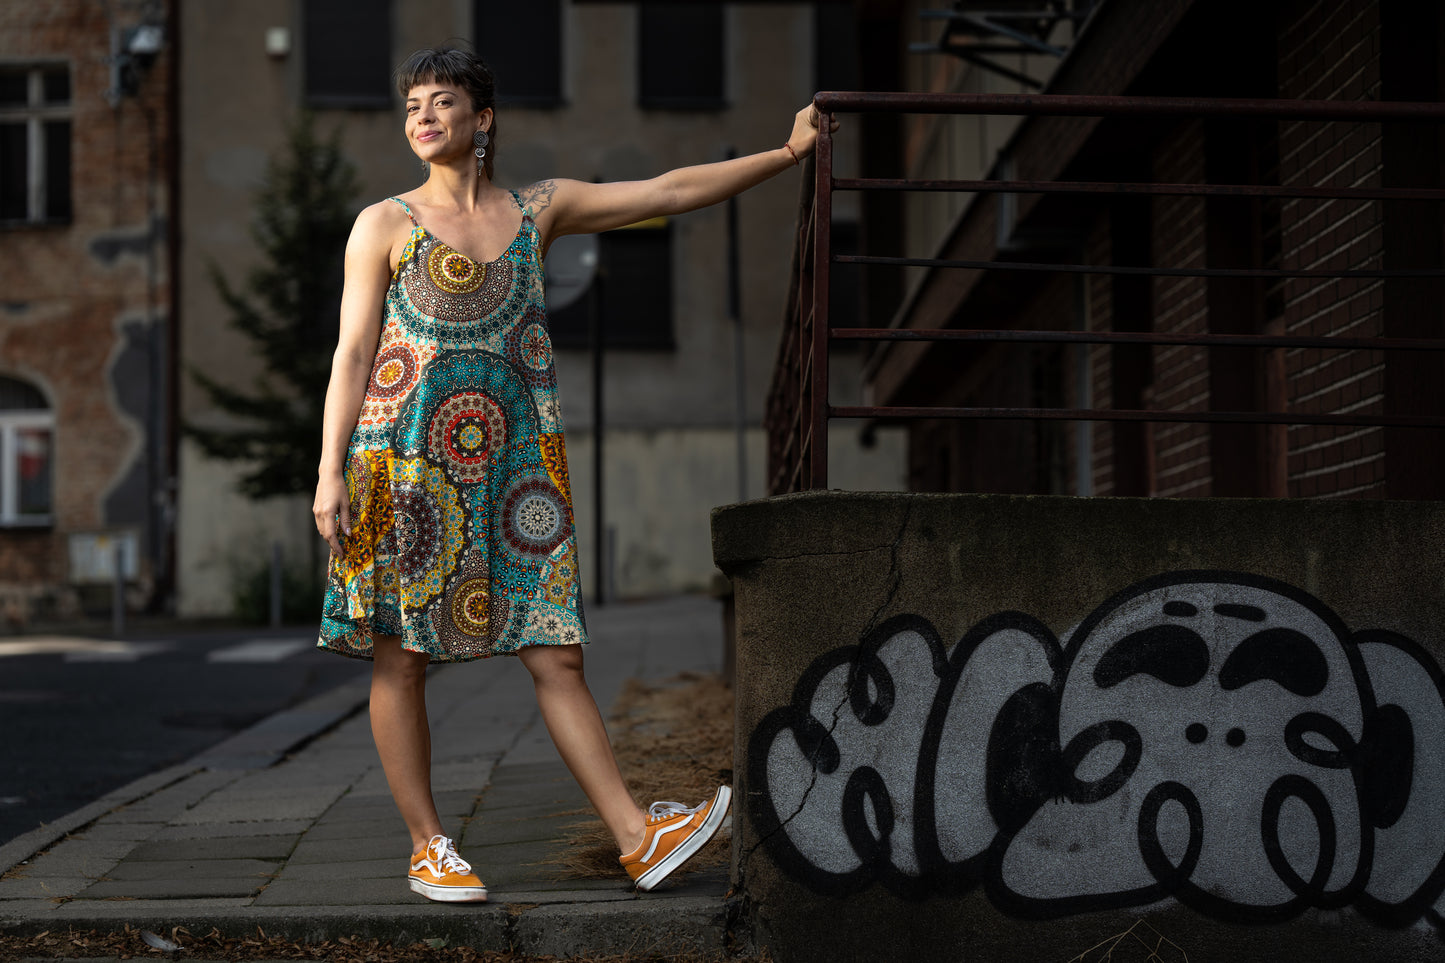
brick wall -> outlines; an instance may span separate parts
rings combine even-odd
[[[1206,496],[1210,494],[1210,432],[1207,425],[1183,423],[1154,423],[1150,425],[1154,455],[1153,494],[1174,497]],[[1154,197],[1152,214],[1153,262],[1157,267],[1200,268],[1205,266],[1205,205],[1202,197]],[[1209,409],[1209,355],[1205,350],[1174,344],[1153,349],[1153,383],[1149,407],[1166,410],[1201,411]],[[1156,278],[1153,287],[1154,330],[1172,333],[1207,333],[1206,279],[1193,277]],[[1154,177],[1164,183],[1199,183],[1205,181],[1203,123],[1189,122],[1164,140],[1155,155]]]
[[[0,528],[0,586],[32,591],[61,586],[66,578],[66,546],[68,534],[144,524],[116,508],[115,492],[142,464],[147,447],[143,422],[120,398],[164,390],[158,381],[140,384],[118,381],[117,370],[139,339],[164,344],[153,336],[168,312],[167,255],[163,227],[167,213],[165,161],[170,151],[166,51],[141,80],[139,95],[123,99],[117,108],[107,101],[112,20],[123,28],[139,21],[138,4],[98,4],[82,0],[0,5],[0,57],[11,63],[63,59],[71,67],[73,220],[67,225],[0,228],[0,291],[0,373],[33,383],[49,398],[55,415],[52,527],[40,532]],[[148,281],[147,243],[153,244],[154,274]],[[149,502],[142,494],[132,509],[148,514]]]
[[[1114,463],[1113,424],[1105,422],[1097,422],[1090,425],[1092,437],[1092,491],[1096,494],[1110,494],[1114,489]],[[1112,288],[1106,276],[1093,275],[1088,278],[1088,329],[1094,331],[1111,331],[1113,324]],[[1106,408],[1112,391],[1110,347],[1097,345],[1089,348],[1089,367],[1091,406]],[[1085,247],[1086,264],[1108,264],[1112,261],[1109,232],[1105,221],[1098,221],[1090,232]]]
[[[1286,98],[1356,100],[1380,97],[1378,0],[1346,0],[1328,5],[1302,2],[1291,3],[1280,27],[1279,95]],[[1339,269],[1382,268],[1383,236],[1379,202],[1287,200],[1282,209],[1282,254],[1285,265]],[[1377,497],[1384,495],[1384,432],[1380,429],[1295,426],[1288,434],[1288,482],[1290,495]],[[1381,155],[1379,125],[1287,123],[1280,128],[1280,177],[1283,184],[1380,185]],[[1291,350],[1286,354],[1287,390],[1292,409],[1323,412],[1378,413],[1383,409],[1384,367],[1380,352],[1334,352]],[[1383,282],[1376,280],[1329,280],[1295,279],[1284,284],[1284,328],[1289,334],[1370,337],[1383,335]]]
[[[1381,96],[1379,18],[1377,0],[1356,0],[1328,5],[1301,2],[1283,8],[1278,25],[1278,97],[1296,99],[1376,100]],[[1384,244],[1380,203],[1286,199],[1270,215],[1278,218],[1278,249],[1265,265],[1343,270],[1384,267]],[[1294,426],[1287,433],[1287,492],[1293,497],[1384,497],[1384,430]],[[1384,334],[1384,286],[1372,279],[1291,279],[1274,285],[1264,301],[1270,328],[1292,334],[1372,337]],[[1335,123],[1285,123],[1278,125],[1280,182],[1286,185],[1380,186],[1382,153],[1379,125]],[[1284,393],[1289,410],[1326,413],[1382,413],[1385,371],[1382,352],[1298,350],[1286,351]],[[1148,430],[1151,490],[1160,496],[1192,497],[1212,495],[1209,426],[1155,423]],[[1206,204],[1202,198],[1159,197],[1153,201],[1151,261],[1161,267],[1206,267]],[[1148,406],[1164,410],[1208,410],[1210,352],[1180,345],[1155,348]],[[1153,327],[1157,332],[1204,333],[1210,330],[1205,279],[1159,277],[1153,281]],[[1194,122],[1166,135],[1155,148],[1151,176],[1162,183],[1206,182],[1204,125]],[[1093,490],[1100,495],[1115,492],[1115,425],[1097,422],[1092,429]],[[1094,407],[1111,407],[1113,349],[1099,346],[1090,349],[1090,391]],[[1088,281],[1090,328],[1104,331],[1114,327],[1110,280],[1097,276]],[[1086,248],[1086,263],[1113,264],[1106,223],[1095,225]]]

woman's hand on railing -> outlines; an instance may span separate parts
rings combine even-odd
[[[815,148],[818,133],[819,113],[813,105],[809,104],[797,112],[795,116],[793,129],[787,141],[787,145],[799,160],[812,154]],[[839,130],[839,122],[835,115],[831,122],[830,131]]]

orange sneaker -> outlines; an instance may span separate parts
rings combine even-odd
[[[650,808],[643,840],[633,852],[620,857],[619,861],[633,879],[638,889],[646,891],[652,889],[700,849],[717,831],[728,811],[731,795],[730,787],[721,785],[711,800],[692,808],[685,808],[674,802],[654,802]]]
[[[447,902],[486,902],[487,891],[468,863],[460,857],[451,839],[439,834],[432,837],[423,851],[412,854],[408,877],[411,890],[431,900]]]

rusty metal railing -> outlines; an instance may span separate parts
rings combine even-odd
[[[1221,347],[1267,349],[1306,348],[1346,351],[1445,351],[1445,340],[1429,338],[1353,337],[1074,330],[867,328],[829,328],[829,288],[832,265],[843,264],[956,270],[1245,279],[1333,278],[1342,279],[1445,278],[1445,268],[1343,269],[1314,267],[1226,268],[1078,264],[834,254],[832,250],[833,196],[836,191],[967,192],[977,194],[1111,195],[1289,198],[1362,201],[1443,201],[1445,188],[979,179],[835,178],[831,122],[836,114],[875,112],[930,114],[1285,121],[1445,122],[1445,103],[1357,102],[1099,96],[822,92],[813,98],[820,115],[817,149],[804,171],[786,316],[764,418],[769,440],[768,479],[772,494],[827,487],[828,422],[836,418],[881,420],[939,418],[1403,427],[1445,427],[1445,417],[1427,414],[1137,409],[832,405],[828,395],[829,353],[834,342],[950,342]]]

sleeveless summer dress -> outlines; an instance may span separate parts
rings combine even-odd
[[[404,649],[428,653],[434,661],[453,662],[514,653],[524,645],[586,642],[572,506],[545,303],[539,236],[530,211],[523,208],[520,229],[503,255],[493,262],[475,263],[419,226],[407,204],[395,197],[414,225],[388,289],[379,346],[345,464],[352,533],[343,539],[343,555],[332,554],[319,645],[349,656],[371,658],[373,633],[401,636]]]

